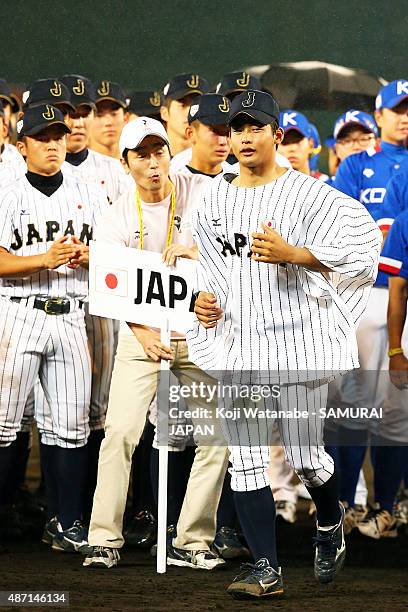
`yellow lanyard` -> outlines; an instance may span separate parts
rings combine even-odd
[[[174,226],[176,207],[176,193],[174,185],[170,180],[171,188],[171,203],[170,218],[168,232],[166,242],[166,247],[170,246],[172,242],[172,238]],[[137,188],[136,193],[136,207],[138,212],[139,220],[139,228],[140,232],[139,245],[140,249],[143,250],[143,213],[141,204],[141,200],[139,191]]]

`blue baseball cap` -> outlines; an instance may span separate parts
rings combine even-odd
[[[380,110],[382,108],[392,109],[404,100],[408,98],[408,81],[403,79],[395,80],[382,87],[377,96],[375,102],[375,106],[376,110]]]
[[[376,124],[373,118],[370,114],[354,109],[350,109],[345,113],[338,117],[335,122],[333,130],[333,136],[335,140],[337,140],[341,131],[346,127],[354,124],[362,127],[366,130],[373,133],[378,138],[378,129]]]
[[[305,137],[309,138],[313,138],[313,135],[311,125],[306,116],[299,112],[290,109],[280,112],[279,121],[279,126],[283,129],[285,133],[291,130],[295,130]]]

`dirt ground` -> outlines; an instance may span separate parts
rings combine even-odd
[[[314,534],[313,522],[306,514],[307,502],[300,502],[301,508],[298,521],[295,525],[278,524],[278,547],[285,585],[285,596],[279,600],[255,602],[241,602],[233,600],[225,591],[240,566],[238,562],[230,563],[225,569],[215,572],[169,567],[165,575],[157,575],[154,560],[148,552],[123,549],[121,565],[110,570],[83,569],[81,556],[55,552],[40,542],[40,534],[29,541],[7,544],[8,552],[0,555],[0,590],[68,591],[70,595],[70,609],[87,611],[97,609],[112,612],[125,610],[146,611],[245,611],[262,608],[301,612],[347,612],[396,611],[408,609],[408,531],[395,539],[370,540],[353,532],[347,540],[347,556],[344,568],[335,583],[321,587],[314,580],[312,538]],[[39,470],[38,449],[35,443],[29,462],[28,483],[33,490],[37,485]],[[36,609],[62,609],[48,606]],[[19,607],[19,611],[33,609]]]
[[[225,570],[214,572],[169,567],[165,575],[156,575],[155,560],[145,551],[123,551],[122,562],[119,567],[108,570],[84,569],[81,564],[82,558],[78,555],[53,552],[47,546],[35,541],[8,545],[10,551],[0,556],[0,590],[62,590],[70,592],[70,608],[83,611],[96,609],[110,611],[132,610],[167,611],[227,610],[246,611],[260,607],[294,611],[351,611],[406,610],[408,606],[408,537],[404,535],[392,540],[371,541],[354,534],[348,540],[347,560],[344,568],[335,583],[324,587],[317,584],[313,576],[311,539],[313,535],[312,522],[304,515],[295,526],[279,526],[279,549],[286,591],[283,599],[266,602],[237,602],[224,592],[238,568],[238,563],[230,564]]]

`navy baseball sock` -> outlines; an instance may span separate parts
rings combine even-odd
[[[133,455],[132,462],[132,511],[134,515],[143,510],[148,510],[155,514],[155,502],[152,489],[152,483],[151,478],[145,476],[150,473],[150,466],[152,442],[154,437],[154,427],[148,420],[138,445],[135,450]]]
[[[229,472],[227,470],[224,480],[222,492],[217,512],[217,532],[222,527],[236,528],[237,516],[234,500],[234,496],[231,487],[231,477]]]
[[[82,518],[84,497],[84,492],[87,468],[88,449],[86,445],[78,448],[65,448],[57,447],[57,464],[58,486],[58,514],[59,520],[64,530],[69,528],[73,525],[74,521]]]
[[[278,565],[276,546],[276,513],[274,500],[271,489],[268,486],[258,490],[243,492],[234,491],[234,497],[235,505],[242,530],[252,555],[255,562],[262,558],[268,559],[270,565],[277,571]]]
[[[340,496],[341,500],[347,502],[350,507],[355,506],[355,495],[360,472],[362,467],[367,449],[365,446],[347,446],[340,449]]]
[[[339,504],[337,473],[335,471],[332,476],[322,485],[315,487],[306,487],[312,498],[316,506],[317,516],[317,520],[319,527],[325,527],[337,525],[340,521],[341,515]]]
[[[7,503],[14,503],[16,499],[17,493],[20,487],[24,484],[28,459],[30,451],[30,432],[18,432],[16,440],[14,443],[16,446],[15,458],[13,462],[12,470],[9,471],[9,476],[5,484],[4,490],[5,498],[7,499]]]
[[[375,450],[374,475],[374,481],[375,501],[379,503],[381,509],[387,510],[392,513],[395,500],[404,472],[406,454],[405,447],[401,446],[382,446],[376,445]],[[388,441],[382,440],[381,442],[385,443]]]
[[[90,432],[87,445],[88,451],[88,465],[85,490],[84,511],[84,517],[88,523],[90,518],[92,509],[93,499],[97,481],[98,461],[101,442],[104,438],[104,429],[99,429]]]
[[[17,441],[13,441],[9,446],[0,446],[0,506],[9,503],[8,495],[9,495],[7,483],[9,482],[10,475],[14,467],[18,450]]]
[[[58,515],[58,481],[56,471],[56,459],[57,447],[54,445],[47,445],[40,442],[40,457],[45,489],[46,503],[47,501],[46,515],[47,521]]]
[[[188,480],[193,459],[194,458],[189,448],[181,452],[169,452],[168,459],[168,486],[167,509],[167,525],[177,525],[186,490]],[[158,449],[152,448],[150,465],[152,485],[153,492],[157,507],[158,499],[158,476],[159,454]]]

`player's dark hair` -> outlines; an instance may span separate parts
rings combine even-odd
[[[129,149],[127,148],[125,148],[122,154],[122,157],[127,165],[128,165],[128,153]]]

